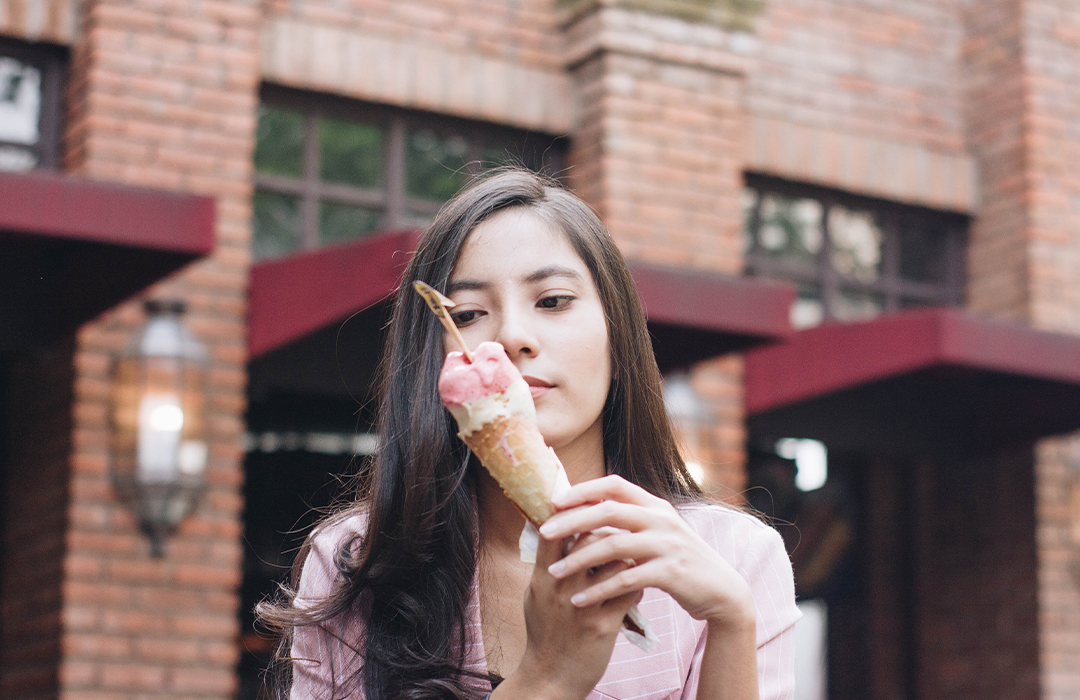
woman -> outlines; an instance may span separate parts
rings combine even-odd
[[[788,559],[778,534],[753,518],[730,508],[707,504],[684,467],[662,404],[659,375],[632,279],[613,241],[591,210],[566,190],[528,171],[511,169],[480,179],[444,207],[423,238],[397,293],[381,387],[379,446],[356,504],[319,527],[309,540],[294,600],[287,606],[262,609],[263,618],[291,632],[292,698],[579,698],[790,698],[793,694],[792,626],[798,617]],[[454,299],[453,318],[469,346],[498,340],[531,386],[540,431],[564,464],[573,488],[556,505],[561,510],[544,525],[535,567],[521,563],[517,546],[524,519],[456,436],[453,420],[441,404],[435,384],[450,341],[410,285],[419,278]],[[623,616],[637,602],[661,641],[647,654],[618,635]],[[567,538],[580,535],[571,552],[562,557]],[[608,537],[589,534],[607,526]]]

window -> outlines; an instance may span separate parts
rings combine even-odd
[[[59,162],[59,142],[62,80],[64,57],[63,50],[55,47],[0,38],[0,171],[26,171],[36,168],[56,168]]]
[[[826,320],[855,321],[911,307],[934,305],[959,305],[962,301],[963,235],[966,219],[962,216],[749,175],[744,193],[746,274],[788,280],[797,284],[798,296],[791,310],[791,323],[798,328],[812,327]]]
[[[488,167],[512,162],[547,172],[558,172],[563,145],[556,137],[502,127],[265,85],[259,115],[255,155],[255,191],[253,205],[254,257],[268,258],[349,240],[375,231],[427,225],[441,204],[453,196],[471,176]]]

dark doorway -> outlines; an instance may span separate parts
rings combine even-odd
[[[254,605],[278,593],[278,583],[288,583],[299,550],[314,524],[327,513],[350,502],[355,491],[355,478],[374,448],[372,387],[387,309],[380,304],[345,321],[320,330],[248,363],[249,377],[245,471],[245,540],[241,603],[242,636],[238,700],[266,698],[270,679],[263,676],[279,641],[255,628]]]
[[[826,610],[826,699],[943,700],[962,696],[1001,700],[1038,697],[1038,639],[1033,452],[1029,447],[947,458],[896,459],[829,451],[827,483],[821,489],[799,493],[792,484],[796,468],[765,448],[751,453],[748,465],[751,503],[774,521],[791,553],[799,601],[819,601]]]

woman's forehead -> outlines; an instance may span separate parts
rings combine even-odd
[[[469,233],[451,275],[451,289],[472,286],[468,282],[489,282],[510,278],[529,283],[542,279],[558,276],[585,282],[590,280],[588,269],[564,232],[549,221],[528,209],[519,207],[499,212],[484,221]]]

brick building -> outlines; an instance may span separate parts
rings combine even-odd
[[[1066,0],[264,0],[0,0],[0,398],[0,400],[2,531],[0,582],[0,696],[7,698],[254,698],[268,643],[251,630],[250,607],[283,571],[309,510],[335,496],[330,475],[348,472],[370,447],[368,395],[386,299],[420,226],[478,167],[507,159],[556,171],[600,213],[634,267],[687,451],[709,489],[734,500],[749,486],[769,485],[776,517],[793,516],[805,541],[794,555],[800,596],[826,602],[828,698],[1080,698],[1080,442],[1062,435],[1080,428],[1080,97],[1080,6]],[[207,492],[156,559],[108,477],[112,362],[143,322],[142,299],[183,299],[189,326],[209,349]],[[829,448],[827,486],[781,501],[790,467],[775,451],[783,438],[817,438]]]

